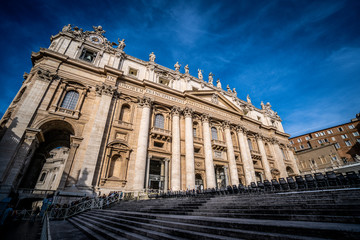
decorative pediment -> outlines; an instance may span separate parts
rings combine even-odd
[[[111,148],[118,151],[130,151],[132,150],[127,144],[122,141],[119,140],[115,140],[111,142],[106,146],[109,148]]]
[[[193,92],[188,92],[188,94],[200,99],[204,101],[206,101],[218,106],[224,108],[234,111],[243,113],[242,109],[241,108],[237,106],[225,97],[224,98],[223,94],[217,91],[191,91]]]

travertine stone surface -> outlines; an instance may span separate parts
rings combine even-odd
[[[261,136],[257,138],[259,149],[262,159],[263,167],[264,165],[265,178],[270,181],[272,178],[270,166],[268,161],[264,145],[263,141]]]
[[[238,172],[236,164],[233,146],[230,129],[229,125],[225,126],[225,135],[227,148],[227,152],[229,160],[229,164],[231,181],[231,185],[236,185],[236,187],[239,183]]]
[[[213,159],[212,152],[211,139],[209,123],[209,119],[206,115],[203,119],[203,130],[204,142],[205,160],[205,164],[206,178],[207,188],[216,188],[215,173]]]

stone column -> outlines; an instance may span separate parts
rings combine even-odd
[[[134,187],[133,185],[134,190],[139,191],[143,190],[144,188],[145,175],[146,161],[148,145],[149,131],[150,124],[151,100],[146,97],[139,99],[139,106],[142,107],[142,114],[140,122],[140,126],[138,140],[136,156],[135,162],[135,166]]]
[[[23,175],[25,174],[28,168],[32,158],[36,150],[39,145],[44,139],[41,130],[37,129],[27,128],[26,130],[24,139],[20,146],[20,147],[16,153],[16,155],[10,166],[10,170],[9,170],[7,175],[5,175],[5,181],[1,184],[4,186],[8,186],[10,190],[12,186],[16,188],[19,185]]]
[[[152,157],[153,156],[149,155],[146,162],[145,177],[145,187],[146,191],[148,190],[149,186],[149,174],[150,162]]]
[[[228,121],[224,121],[223,123],[223,127],[225,132],[225,136],[227,148],[227,157],[228,155],[230,174],[231,184],[237,186],[239,183],[238,172],[235,157],[234,151],[231,134],[230,129],[230,125]]]
[[[266,152],[265,147],[263,141],[263,136],[258,134],[256,136],[255,134],[258,143],[259,149],[261,156],[264,169],[265,174],[265,178],[270,181],[272,178],[270,166],[268,161]]]
[[[12,121],[10,125],[3,136],[0,142],[0,181],[5,181],[5,175],[7,175],[11,168],[10,165],[15,164],[12,162],[14,159],[18,149],[25,132],[25,131],[41,103],[44,96],[50,84],[53,79],[57,79],[55,75],[46,70],[38,69],[36,75],[31,78],[34,82],[32,86],[27,88],[27,95],[19,107],[17,111],[15,116],[12,116]]]
[[[282,178],[286,178],[288,176],[286,171],[286,167],[281,150],[279,145],[279,141],[275,138],[272,138],[272,143],[274,148],[275,156],[275,160],[277,164],[276,164],[278,169],[280,173],[280,177]]]
[[[174,191],[179,191],[181,187],[181,175],[180,146],[180,119],[179,121],[180,115],[180,108],[178,107],[173,107],[172,110],[172,150],[171,171],[171,189]]]
[[[75,178],[70,177],[70,180],[69,177],[70,173],[72,168],[74,159],[78,148],[83,138],[71,137],[70,141],[71,141],[70,145],[69,154],[67,159],[65,163],[65,165],[60,182],[58,188],[59,189],[63,189],[67,186],[72,186],[70,185],[75,184]]]
[[[194,151],[193,134],[192,109],[186,107],[183,112],[184,112],[185,120],[185,146],[186,154],[185,152],[186,164],[186,188],[189,189],[195,189],[195,174]]]
[[[211,138],[209,122],[209,116],[204,114],[202,115],[203,129],[204,144],[205,160],[205,166],[206,176],[207,188],[216,188],[215,172],[214,167],[212,152]]]
[[[296,160],[292,150],[291,151],[291,146],[287,146],[289,147],[287,149],[290,160],[292,163],[292,167],[294,171],[294,172],[296,175],[300,175],[300,174]]]
[[[243,127],[239,127],[238,130],[238,134],[240,149],[241,156],[243,164],[243,167],[245,175],[245,181],[247,182],[243,185],[249,185],[250,183],[255,181],[255,172],[252,159],[251,157],[251,153],[247,143],[246,134],[246,129]]]
[[[115,88],[109,85],[104,84],[102,85],[97,85],[96,90],[97,98],[100,98],[100,102],[97,110],[86,149],[86,151],[84,155],[84,159],[77,184],[81,188],[85,188],[85,190],[91,190],[94,176],[98,158],[107,120],[108,114],[113,96],[115,91]]]
[[[164,159],[165,163],[165,167],[164,172],[165,170],[164,177],[165,177],[164,182],[164,192],[167,192],[168,190],[169,173],[169,163],[170,159],[166,159],[168,158]]]

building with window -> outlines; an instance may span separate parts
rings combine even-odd
[[[352,164],[360,162],[360,138],[359,134],[360,130],[360,114],[357,114],[355,118],[350,121],[350,122],[324,129],[316,131],[299,136],[290,138],[290,143],[294,150],[297,158],[299,168],[302,173],[309,172],[324,171],[334,169],[341,169],[345,165]]]
[[[104,193],[115,190],[130,191],[142,194],[151,191],[182,190],[200,188],[219,188],[242,183],[247,185],[254,181],[286,176],[299,173],[293,154],[289,147],[288,140],[289,135],[284,132],[280,118],[272,109],[270,103],[265,104],[259,109],[252,104],[249,95],[246,101],[239,99],[236,91],[228,86],[226,91],[222,89],[220,80],[214,85],[212,72],[206,81],[200,69],[197,77],[191,76],[187,64],[182,74],[178,63],[171,69],[157,64],[155,54],[151,53],[148,60],[142,60],[126,54],[124,40],[111,44],[104,36],[105,31],[99,26],[88,32],[68,25],[52,38],[50,46],[32,54],[33,67],[29,73],[24,75],[25,81],[1,120],[0,158],[1,194],[20,188],[33,188],[46,181],[48,169],[53,164],[50,157],[53,149],[64,147],[68,149],[67,157],[55,175],[61,176],[54,189],[66,190],[75,188],[79,191]]]

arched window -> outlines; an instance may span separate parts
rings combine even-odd
[[[43,182],[45,180],[46,176],[46,172],[43,172],[39,180],[41,182]]]
[[[218,136],[217,129],[214,127],[212,127],[211,130],[212,139],[214,140],[218,140]]]
[[[197,137],[198,131],[198,126],[197,122],[194,122],[193,127],[193,137]]]
[[[71,110],[75,110],[77,102],[79,97],[79,93],[73,90],[67,92],[62,102],[61,107],[62,108],[70,109]]]
[[[119,120],[125,122],[130,122],[130,106],[128,104],[124,104],[121,109]]]
[[[265,148],[266,154],[271,156],[271,153],[270,148],[268,144],[269,143],[265,143]]]
[[[111,158],[110,166],[109,171],[108,177],[115,177],[120,178],[121,168],[121,156],[117,155],[116,155]]]
[[[233,131],[232,133],[231,131],[231,135],[233,146],[238,146],[237,139],[236,141],[236,136]]]
[[[286,156],[283,148],[280,148],[283,158],[284,159],[286,159]]]
[[[292,168],[288,166],[287,165],[286,170],[288,174],[289,175],[295,174],[294,173],[294,172]]]
[[[252,142],[250,138],[248,138],[247,141],[248,141],[249,149],[252,150],[253,150]]]
[[[156,114],[155,117],[155,127],[159,128],[164,129],[164,116],[161,114]]]

